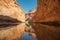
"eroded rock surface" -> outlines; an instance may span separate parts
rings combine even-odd
[[[33,21],[37,23],[33,24],[33,28],[35,29],[35,33],[36,33],[38,40],[60,40],[60,0],[38,0],[38,5],[36,15],[32,18],[34,18]],[[57,25],[57,26],[56,27],[56,25]],[[58,25],[59,25],[59,26],[58,27]]]
[[[21,7],[20,7],[16,1],[17,0],[0,0],[0,40],[19,40],[22,35],[23,35],[25,28],[25,23],[21,23],[24,22],[25,22],[25,16],[24,12]],[[3,27],[3,25],[4,25],[4,26]]]
[[[34,29],[32,27],[30,22],[32,22],[32,19],[35,14],[36,10],[36,8],[31,9],[33,10],[29,10],[29,12],[25,14],[26,24],[25,31],[28,32],[29,35],[36,39],[36,37]]]
[[[31,9],[33,10],[29,10],[29,12],[25,14],[26,21],[31,20],[32,20],[33,16],[35,15],[36,9],[36,8]]]

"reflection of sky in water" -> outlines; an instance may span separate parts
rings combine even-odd
[[[20,40],[35,40],[33,37],[29,36],[27,32],[25,32],[23,36],[22,36]]]

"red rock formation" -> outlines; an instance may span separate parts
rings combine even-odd
[[[40,22],[42,23],[37,23],[33,25],[33,27],[35,30],[38,40],[60,40],[60,0],[38,0],[38,5],[36,15],[32,18],[34,18],[33,21],[36,22]]]
[[[22,9],[15,0],[0,0],[0,40],[19,40],[22,35],[23,35],[25,29],[24,25],[25,27],[25,23],[19,23],[21,22],[25,22],[25,15],[23,10]]]
[[[29,12],[25,14],[26,21],[27,19],[30,20],[31,20],[34,15],[35,15],[36,9],[36,8],[31,9],[33,10],[29,10]]]

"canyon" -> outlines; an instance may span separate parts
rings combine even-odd
[[[21,36],[23,36],[24,32],[26,31],[30,32],[28,33],[32,35],[32,36],[37,37],[37,40],[60,40],[60,0],[37,0],[37,8],[32,8],[34,9],[30,10],[26,15],[22,8],[16,1],[17,0],[0,0],[0,40],[20,40]],[[27,27],[26,28],[25,21],[27,21],[26,25],[27,23]],[[34,33],[36,34],[33,34]]]
[[[0,40],[19,40],[21,36],[22,36],[25,30],[25,23],[22,22],[25,22],[25,15],[23,10],[20,6],[16,1],[17,0],[0,0]],[[3,25],[4,25],[4,26],[3,27]]]
[[[35,14],[36,14],[33,18],[33,22],[34,22],[33,26],[32,26],[35,31],[36,35],[37,35],[37,39],[40,40],[60,40],[60,0],[37,0],[38,2],[37,6],[37,10]]]

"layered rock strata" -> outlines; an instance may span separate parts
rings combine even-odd
[[[25,22],[25,16],[24,12],[17,2],[15,1],[17,0],[0,0],[0,40],[19,40],[20,38],[23,34],[25,30],[25,23],[22,22]]]
[[[33,24],[33,28],[35,29],[35,32],[37,36],[38,40],[60,40],[60,0],[38,0],[38,4],[36,14],[33,18],[33,22],[34,20],[35,24]]]

